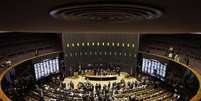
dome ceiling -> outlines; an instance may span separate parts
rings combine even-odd
[[[117,0],[113,1],[109,0],[49,0],[22,0],[18,1],[14,0],[5,0],[1,1],[0,8],[0,31],[3,32],[7,31],[22,32],[66,32],[64,33],[71,32],[87,33],[91,32],[96,33],[105,32],[132,33],[130,34],[143,33],[168,33],[197,32],[201,32],[201,5],[200,7],[201,1],[199,0],[167,0],[163,1],[159,0]]]
[[[96,23],[123,23],[139,21],[144,20],[149,20],[153,19],[158,18],[162,15],[162,11],[161,11],[158,9],[151,7],[139,4],[125,3],[127,2],[119,3],[109,3],[106,2],[102,3],[95,3],[79,4],[62,6],[57,8],[50,11],[50,15],[58,19],[62,19],[69,22],[77,22]]]

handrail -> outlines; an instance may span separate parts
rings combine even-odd
[[[197,72],[199,71],[197,71],[191,67],[186,65],[182,63],[169,58],[165,56],[155,54],[143,52],[144,51],[139,51],[139,53],[146,54],[158,57],[168,60],[172,61],[188,69],[192,72],[193,72],[193,73],[197,78],[199,82],[199,88],[196,94],[197,95],[195,95],[189,100],[192,101],[200,101],[201,99],[201,75]]]
[[[29,58],[16,63],[12,65],[5,70],[0,74],[0,98],[4,101],[11,101],[13,100],[9,99],[3,91],[2,89],[2,85],[1,84],[3,83],[1,83],[4,76],[4,74],[5,76],[7,72],[18,65],[29,60],[30,60],[41,57],[46,56],[53,54],[58,54],[63,52],[61,51],[55,51],[57,52],[52,52],[40,55]]]

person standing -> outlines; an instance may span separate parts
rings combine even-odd
[[[36,47],[35,52],[35,56],[38,56],[38,49]]]

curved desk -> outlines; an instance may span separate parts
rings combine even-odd
[[[85,78],[89,80],[93,80],[102,81],[112,80],[116,80],[118,75],[85,75]]]

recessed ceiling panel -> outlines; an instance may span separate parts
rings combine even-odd
[[[150,20],[158,18],[163,14],[161,10],[148,6],[136,4],[122,3],[99,3],[88,3],[86,4],[80,4],[64,6],[59,7],[50,11],[50,15],[57,19],[62,19],[69,22],[80,22],[99,23],[120,23],[145,20]]]

